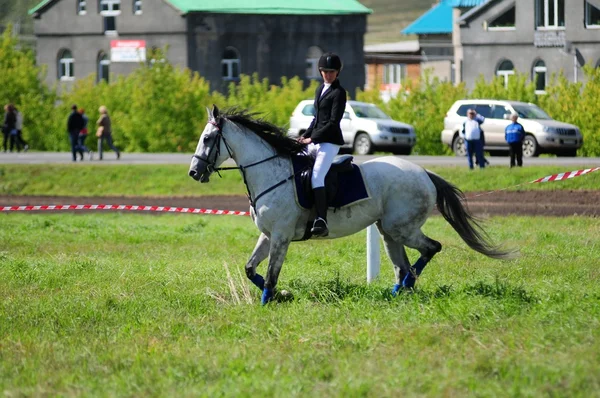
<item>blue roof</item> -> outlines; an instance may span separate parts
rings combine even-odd
[[[441,0],[441,1],[403,30],[401,33],[406,34],[448,34],[452,33],[453,27],[453,14],[452,9],[455,7],[473,7],[484,3],[489,0]]]

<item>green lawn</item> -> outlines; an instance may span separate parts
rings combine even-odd
[[[414,293],[392,298],[388,292],[394,282],[390,262],[384,258],[380,279],[368,286],[365,281],[365,233],[334,241],[293,243],[280,277],[280,286],[295,294],[295,301],[259,306],[260,292],[247,284],[241,273],[258,235],[249,218],[189,215],[144,216],[135,214],[0,214],[0,390],[4,396],[259,396],[526,396],[587,397],[600,396],[600,253],[598,242],[600,224],[593,218],[502,217],[489,220],[487,228],[495,240],[521,247],[521,257],[507,262],[491,260],[469,250],[441,217],[433,217],[424,230],[445,246],[425,270]]]
[[[0,195],[34,195],[111,196],[168,196],[245,195],[245,187],[238,171],[223,172],[221,179],[214,173],[209,184],[200,184],[192,180],[188,175],[188,165],[121,165],[109,166],[87,165],[16,165],[0,164]],[[595,190],[600,186],[600,171],[565,181],[532,184],[528,183],[540,177],[573,170],[572,166],[567,169],[556,166],[530,166],[511,170],[507,167],[497,166],[471,172],[465,167],[434,167],[430,168],[466,192],[481,191],[490,191],[507,188],[522,190]]]

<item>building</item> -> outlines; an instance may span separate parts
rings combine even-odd
[[[432,75],[446,81],[461,81],[456,77],[460,75],[460,63],[456,64],[455,51],[460,51],[460,47],[456,42],[460,43],[460,36],[456,35],[455,23],[461,15],[474,7],[486,2],[486,0],[441,0],[429,10],[411,24],[402,30],[401,34],[407,34],[417,35],[422,57],[421,71],[431,70]]]
[[[48,64],[47,83],[52,84],[58,81],[67,86],[75,80],[95,73],[98,80],[131,73],[142,62],[156,62],[146,57],[147,49],[167,48],[166,58],[173,64],[196,71],[211,83],[211,89],[224,91],[230,82],[239,80],[240,74],[257,74],[276,84],[283,77],[299,76],[307,82],[320,78],[317,68],[317,60],[324,51],[335,51],[344,60],[344,85],[353,95],[356,87],[364,87],[364,35],[366,31],[366,17],[372,11],[354,0],[305,0],[299,3],[286,0],[259,0],[251,2],[244,0],[212,1],[200,0],[43,0],[29,12],[34,18],[38,64]]]
[[[457,24],[460,39],[454,54],[461,54],[462,77],[468,88],[473,88],[477,76],[482,75],[488,81],[495,76],[501,76],[507,81],[516,71],[529,74],[536,83],[537,92],[543,93],[550,75],[563,71],[568,80],[575,81],[582,79],[580,66],[585,63],[598,67],[600,63],[600,0],[539,0],[525,1],[503,0],[489,0],[461,15]]]
[[[387,101],[396,96],[405,89],[404,85],[408,79],[417,83],[420,78],[422,58],[418,41],[414,40],[394,43],[388,43],[369,45],[364,47],[366,67],[366,80],[365,89],[378,88],[381,94],[382,100]]]

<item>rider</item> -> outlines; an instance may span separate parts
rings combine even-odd
[[[339,150],[340,146],[344,144],[340,123],[344,114],[346,103],[346,91],[340,84],[338,77],[342,67],[342,61],[338,55],[328,52],[321,56],[318,63],[319,69],[324,82],[316,89],[314,102],[315,116],[306,131],[298,140],[307,146],[305,151],[315,157],[315,161],[311,179],[317,215],[314,221],[311,231],[313,235],[323,237],[329,234],[327,223],[327,201],[324,181],[332,163]]]

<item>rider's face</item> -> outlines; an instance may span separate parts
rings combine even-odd
[[[337,77],[337,74],[338,72],[334,70],[321,70],[321,74],[323,78],[325,83],[330,84],[334,82]]]

